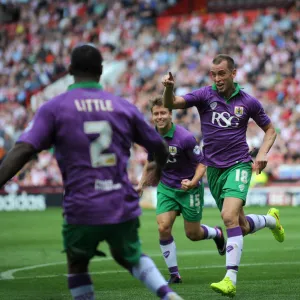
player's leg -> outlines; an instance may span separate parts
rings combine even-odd
[[[132,275],[139,280],[152,292],[162,299],[166,300],[171,299],[178,300],[182,299],[169,287],[166,281],[150,257],[143,254],[142,253],[141,245],[138,234],[139,222],[138,217],[137,219],[131,220],[121,224],[111,225],[112,231],[106,239],[110,247],[111,253],[114,258],[120,265],[129,270]]]
[[[168,282],[170,284],[181,283],[182,281],[179,273],[177,261],[176,245],[174,239],[172,235],[172,228],[177,215],[177,211],[173,210],[157,214],[157,221],[159,233],[159,238],[160,248],[162,252],[164,259],[169,271],[170,275]],[[165,196],[161,196],[157,198],[161,200],[163,199],[167,200]],[[169,199],[170,203],[175,203],[173,199]],[[157,206],[161,208],[162,210],[162,206]],[[166,204],[166,201],[163,202]]]
[[[83,299],[94,300],[94,289],[92,281],[88,271],[88,266],[90,259],[94,256],[98,242],[95,238],[95,234],[92,226],[78,225],[72,225],[65,222],[63,226],[63,232],[62,230],[64,244],[64,248],[67,254],[68,274],[68,286],[71,293],[73,299]]]
[[[220,256],[225,254],[226,245],[223,233],[222,228],[217,226],[213,228],[207,225],[201,224],[202,215],[204,199],[204,188],[203,184],[198,187],[187,192],[183,191],[177,191],[176,199],[181,205],[181,209],[184,220],[184,226],[186,235],[189,239],[193,241],[197,241],[207,239],[213,239],[217,246]]]
[[[159,235],[159,240],[160,246],[164,259],[169,271],[170,275],[168,282],[170,284],[177,283],[181,283],[182,281],[179,273],[177,261],[176,245],[174,239],[172,235],[172,228],[177,215],[180,210],[180,207],[177,203],[175,198],[176,196],[176,190],[168,187],[160,183],[157,190],[157,203],[156,210],[157,220]]]
[[[218,182],[219,190],[214,196],[217,202],[218,207],[221,211],[222,218],[227,231],[226,258],[226,267],[227,271],[223,280],[217,283],[213,283],[211,286],[215,291],[227,296],[234,296],[236,292],[236,288],[237,274],[241,258],[243,247],[243,233],[239,223],[239,216],[246,199],[251,177],[251,163],[240,163],[230,168],[223,170],[221,174],[219,172],[217,180],[210,178],[211,181],[215,180]],[[214,169],[208,176],[209,177],[213,177],[214,173]]]
[[[239,221],[244,235],[246,235],[250,233],[254,233],[264,228],[269,228],[271,231],[274,237],[277,241],[282,242],[284,241],[285,235],[284,229],[280,223],[279,214],[279,210],[275,208],[271,208],[266,215],[261,215],[251,214],[245,215],[243,210],[241,210]]]

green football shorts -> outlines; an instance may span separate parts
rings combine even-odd
[[[184,191],[180,189],[175,189],[167,186],[160,182],[157,188],[157,201],[156,214],[158,215],[166,212],[173,211],[178,211],[182,213],[183,217],[186,221],[193,222],[197,222],[202,219],[202,215],[204,194],[204,188],[202,184],[195,188],[188,191]]]
[[[99,242],[106,241],[112,249],[120,254],[124,259],[126,261],[132,265],[134,265],[138,263],[142,253],[140,240],[138,234],[138,229],[140,225],[138,218],[119,224],[95,225],[81,225],[69,224],[65,221],[64,221],[62,230],[64,250],[67,251],[74,260],[89,260],[95,255]]]
[[[233,166],[227,168],[223,168],[207,167],[207,177],[210,190],[213,196],[220,211],[222,210],[223,202],[226,197],[233,197],[241,199],[244,203],[242,204],[245,205],[252,174],[252,169],[251,162],[244,163],[239,163]]]

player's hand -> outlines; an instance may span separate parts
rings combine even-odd
[[[197,185],[198,184],[193,184],[193,182],[192,181],[187,179],[183,179],[181,182],[181,189],[184,189],[182,190],[187,191],[196,187]]]
[[[171,72],[169,72],[169,74],[164,76],[162,79],[162,83],[165,87],[172,88],[173,88],[175,83],[174,78]]]
[[[143,186],[138,185],[135,189],[139,196],[140,197],[142,197],[143,193]]]
[[[256,175],[260,174],[262,170],[266,167],[268,161],[267,159],[267,155],[263,153],[258,153],[255,160],[254,165],[254,169],[256,173]]]

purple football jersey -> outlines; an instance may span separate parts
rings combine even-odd
[[[206,165],[214,167],[223,168],[229,167],[239,162],[248,162],[252,160],[249,154],[249,148],[246,141],[246,132],[249,118],[251,118],[256,122],[258,126],[263,127],[270,123],[270,119],[266,114],[261,104],[257,99],[242,91],[237,83],[236,90],[229,99],[225,100],[217,91],[215,85],[211,86],[207,86],[187,94],[183,96],[186,102],[186,108],[196,106],[200,116],[203,139],[203,151]]]
[[[162,173],[161,182],[169,187],[179,189],[181,188],[181,181],[184,179],[192,179],[195,173],[196,168],[198,164],[203,162],[203,156],[200,148],[196,141],[195,137],[187,130],[181,126],[172,124],[172,127],[163,137],[168,144],[169,148],[169,157],[167,162],[164,168]],[[148,159],[149,161],[153,160],[153,156],[149,152]]]
[[[56,158],[62,174],[64,185],[64,196],[63,205],[65,218],[69,224],[114,224],[124,222],[140,215],[139,198],[128,178],[126,170],[132,143],[137,143],[152,152],[161,151],[164,147],[163,140],[157,132],[145,122],[143,116],[136,107],[125,100],[102,90],[100,85],[96,83],[71,84],[68,91],[52,99],[41,106],[31,123],[17,142],[25,142],[30,144],[39,151],[54,146]]]

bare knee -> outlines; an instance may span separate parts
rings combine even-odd
[[[170,223],[165,222],[161,222],[158,224],[158,228],[160,239],[170,239],[171,237],[172,227]]]
[[[68,270],[69,274],[77,274],[86,273],[88,272],[88,268],[89,260],[84,258],[79,258],[73,257],[75,256],[67,252]]]
[[[198,233],[200,232],[198,232],[187,230],[186,232],[186,236],[189,240],[194,241],[198,241],[202,239],[200,234]]]
[[[239,226],[239,223],[238,216],[233,213],[225,210],[221,212],[221,216],[223,220],[224,224],[226,227],[227,228],[233,228]]]
[[[240,220],[240,225],[243,235],[244,236],[245,236],[250,233],[250,226],[248,222],[241,222]]]
[[[240,226],[242,230],[243,236],[248,235],[246,234],[250,233],[250,226],[246,218],[245,217],[241,217],[240,215],[239,222]]]
[[[131,263],[124,259],[123,253],[118,250],[111,248],[110,247],[110,251],[112,256],[117,263],[124,268],[130,271],[131,271],[132,267],[133,267],[132,263]]]

